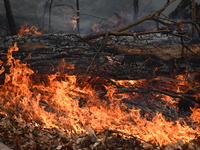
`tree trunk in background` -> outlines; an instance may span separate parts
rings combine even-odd
[[[16,35],[17,34],[17,30],[16,26],[12,12],[11,5],[10,6],[10,1],[8,0],[4,0],[5,10],[6,8],[6,14],[9,26],[11,34],[12,35]]]
[[[51,30],[51,14],[52,8],[53,0],[50,1],[49,10],[49,33]]]
[[[134,10],[134,18],[133,18],[135,22],[138,18],[138,14],[139,10],[138,0],[133,0]]]
[[[76,0],[76,4],[77,10],[76,9],[77,13],[77,17],[76,19],[77,25],[77,34],[80,34],[80,13],[79,4],[79,0]]]

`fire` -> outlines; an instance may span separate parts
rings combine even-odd
[[[159,113],[156,114],[151,121],[141,116],[140,111],[134,108],[129,109],[121,102],[123,98],[129,97],[131,94],[120,93],[122,94],[116,94],[115,86],[110,84],[105,84],[103,92],[100,88],[99,90],[87,82],[82,82],[78,81],[76,76],[72,76],[61,73],[46,76],[48,84],[44,84],[42,81],[36,83],[33,79],[38,77],[33,70],[29,69],[26,64],[21,63],[20,60],[17,60],[12,57],[12,51],[19,51],[16,43],[14,46],[9,48],[7,56],[7,64],[10,68],[9,73],[6,73],[4,85],[0,89],[0,108],[2,112],[8,116],[18,118],[25,122],[30,122],[37,126],[48,128],[57,128],[65,130],[67,134],[80,134],[87,131],[88,128],[97,131],[105,129],[115,130],[143,139],[143,140],[152,142],[161,146],[166,145],[172,142],[176,142],[180,139],[185,142],[188,142],[200,134],[199,124],[200,125],[199,117],[200,119],[200,109],[194,108],[192,110],[193,114],[189,117],[194,123],[193,128],[188,126],[183,120],[173,122],[167,121],[163,115]],[[115,82],[119,85],[130,86],[138,86],[142,84],[145,84],[146,80],[134,81],[129,80],[125,81],[120,80]],[[64,61],[63,59],[61,63],[63,68]],[[1,69],[1,73],[5,70]],[[83,77],[86,79],[91,77]],[[101,80],[97,78],[93,80]]]
[[[96,32],[100,32],[102,30],[112,30],[118,27],[120,27],[125,25],[127,25],[125,24],[130,22],[130,19],[131,21],[133,17],[132,15],[121,11],[118,15],[118,13],[114,13],[114,15],[107,19],[100,21],[99,24],[96,24],[96,23],[91,26],[92,31]]]
[[[192,119],[192,120],[196,125],[195,124],[196,129],[196,131],[197,129],[199,133],[200,129],[200,119],[199,121],[200,113],[200,109],[196,108],[191,108],[192,112],[193,112],[191,116],[190,115],[190,119]]]
[[[27,22],[25,25],[21,26],[21,28],[18,32],[19,37],[22,35],[27,35],[36,34],[40,34],[38,35],[42,34],[39,30],[38,32],[38,28],[34,26],[28,27],[28,26]]]
[[[182,31],[186,30],[186,29],[182,23],[180,22],[182,21],[177,21],[177,25],[176,25],[179,30]]]
[[[93,24],[92,26],[92,30],[95,32],[99,32],[100,30],[98,24]]]
[[[76,30],[77,26],[77,21],[75,20],[71,20],[70,22],[73,26],[73,30]]]

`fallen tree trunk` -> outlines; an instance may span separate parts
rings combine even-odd
[[[172,45],[150,46],[146,46],[140,47],[132,46],[116,45],[116,43],[107,45],[102,51],[97,51],[97,46],[96,48],[84,42],[80,42],[80,38],[75,36],[63,35],[32,35],[27,36],[22,36],[20,39],[11,37],[12,38],[12,42],[8,39],[10,46],[17,42],[18,42],[19,50],[18,52],[13,52],[13,56],[17,59],[20,59],[23,63],[27,63],[29,67],[39,74],[52,74],[61,71],[66,73],[78,75],[89,74],[99,74],[100,72],[110,78],[123,79],[131,79],[152,78],[159,75],[167,76],[172,75],[176,72],[176,73],[195,72],[200,72],[200,67],[199,56],[200,54],[199,45],[191,45],[183,47],[182,45]],[[8,46],[6,46],[3,48],[5,54],[0,57],[5,63],[7,59],[6,54]],[[60,63],[67,63],[68,67],[60,67]],[[76,68],[74,69],[69,67],[71,63]],[[95,58],[98,52],[99,58]],[[36,42],[29,42],[31,41],[38,41]],[[99,69],[97,67],[97,61],[98,65]]]

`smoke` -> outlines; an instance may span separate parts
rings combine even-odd
[[[103,1],[99,0],[93,1],[95,0],[79,0],[80,10],[80,27],[82,33],[88,33],[92,32],[91,27],[95,24],[104,24],[108,23],[108,18],[118,15],[124,17],[126,21],[125,23],[129,23],[133,21],[132,15],[134,15],[133,6],[133,0],[107,0]],[[14,17],[17,25],[19,26],[27,22],[31,25],[37,26],[43,30],[48,31],[49,25],[49,9],[48,0],[10,0]],[[75,19],[76,15],[76,0],[53,0],[53,7],[51,11],[51,26],[52,32],[56,32],[73,33],[73,25],[69,22],[74,19]],[[139,18],[140,18],[148,14],[161,8],[168,0],[160,0],[158,3],[158,0],[139,0]],[[178,0],[168,7],[163,13],[166,15],[173,11],[181,0]],[[5,11],[3,1],[0,1],[0,14],[5,20]],[[197,0],[198,3],[200,3],[200,0]]]

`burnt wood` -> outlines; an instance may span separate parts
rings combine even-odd
[[[132,79],[153,78],[157,76],[172,76],[176,74],[183,74],[187,72],[200,72],[200,61],[199,57],[200,53],[198,44],[190,45],[184,48],[184,55],[182,52],[183,46],[181,45],[142,46],[125,46],[119,42],[117,46],[116,43],[106,44],[101,51],[97,51],[103,41],[101,39],[92,44],[79,40],[82,39],[74,35],[69,35],[50,34],[46,35],[26,35],[19,38],[10,36],[2,39],[2,44],[4,41],[4,45],[1,49],[2,54],[1,58],[5,63],[7,59],[6,54],[8,47],[14,45],[15,42],[18,42],[19,52],[13,52],[13,56],[25,63],[38,74],[52,74],[61,71],[65,73],[78,75],[91,74],[104,74],[110,78],[121,79]],[[67,63],[67,67],[60,67],[63,62]],[[69,67],[71,64],[75,66],[75,70]],[[111,37],[110,41],[114,41],[114,37]],[[96,56],[98,52],[98,59]]]

